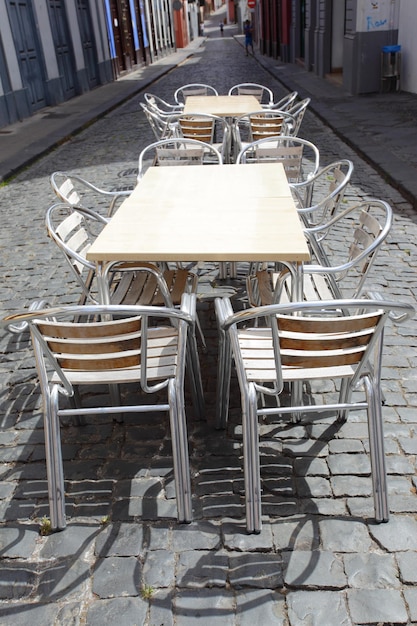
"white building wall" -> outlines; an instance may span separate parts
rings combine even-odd
[[[417,93],[417,39],[416,35],[417,15],[417,0],[400,0],[399,23],[399,27],[398,42],[401,46],[402,57],[401,78],[401,90],[413,93]]]

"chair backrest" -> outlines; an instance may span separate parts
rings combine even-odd
[[[139,156],[137,181],[140,181],[148,167],[153,166],[176,166],[201,165],[205,163],[214,164],[222,164],[223,160],[219,151],[213,146],[198,140],[178,138],[171,138],[158,141],[149,145],[142,150]]]
[[[197,113],[193,114],[182,115],[178,119],[177,130],[180,137],[195,139],[214,145],[220,152],[224,162],[228,162],[231,142],[231,130],[227,121],[222,117],[214,115]]]
[[[414,309],[411,305],[394,302],[382,302],[378,300],[343,300],[323,302],[301,302],[264,306],[226,316],[224,304],[215,300],[221,329],[230,333],[237,372],[241,380],[254,383],[257,390],[272,396],[282,390],[285,381],[331,378],[351,378],[351,389],[367,369],[369,363],[374,363],[371,358],[374,348],[381,350],[380,340],[384,325],[390,315],[395,314],[398,323],[414,315]],[[258,328],[256,333],[246,332],[247,328],[255,325],[255,321],[261,319],[266,320],[266,328]],[[335,309],[350,312],[345,316],[334,315]],[[286,413],[296,411],[293,405],[282,410]]]
[[[156,139],[157,140],[166,138],[173,134],[173,129],[179,114],[175,113],[166,115],[160,113],[143,103],[140,103],[143,111],[148,121]]]
[[[296,137],[281,135],[283,136],[265,138],[251,143],[243,148],[236,159],[236,163],[248,163],[281,162],[285,170],[289,182],[295,184],[299,183],[307,179],[318,171],[320,158],[319,150],[314,144],[306,140]]]
[[[283,135],[287,135],[286,128],[295,124],[295,119],[289,114],[283,111],[263,109],[242,115],[236,118],[233,124],[234,134],[240,150],[245,142],[250,143],[268,137]]]
[[[291,114],[295,119],[295,123],[293,126],[289,125],[288,132],[289,135],[297,136],[299,132],[305,113],[310,102],[312,98],[306,98],[299,101],[295,104],[291,106],[286,111]]]
[[[212,144],[214,140],[215,120],[213,116],[200,114],[187,114],[179,117],[178,120],[179,129],[182,137],[187,138],[196,139],[207,143]]]
[[[342,203],[347,186],[350,181],[354,167],[352,162],[347,159],[340,159],[322,168],[305,182],[292,186],[297,202],[297,207],[306,227],[311,227],[316,226],[330,220],[336,213]]]
[[[305,229],[305,233],[319,265],[305,265],[305,271],[325,275],[331,278],[334,286],[333,293],[342,293],[351,292],[348,297],[357,298],[363,293],[365,284],[378,252],[381,246],[386,239],[392,226],[393,215],[391,207],[387,202],[376,199],[368,199],[337,213],[328,223]]]
[[[24,322],[30,328],[43,392],[49,397],[49,381],[60,382],[67,394],[72,395],[74,384],[90,384],[117,383],[139,381],[143,392],[150,393],[161,390],[168,385],[169,380],[177,376],[177,368],[185,369],[185,346],[188,329],[194,326],[194,315],[191,303],[196,297],[188,293],[184,298],[184,305],[181,309],[147,306],[84,305],[80,306],[64,306],[22,313],[5,318],[1,325],[12,331]]]
[[[177,112],[181,112],[184,106],[176,104],[171,104],[167,102],[158,96],[157,95],[147,92],[144,95],[145,102],[147,106],[156,112],[165,115],[170,115]]]
[[[177,104],[184,105],[186,97],[191,96],[202,96],[213,95],[217,96],[218,94],[217,90],[213,87],[209,85],[205,84],[197,83],[193,83],[184,85],[177,89],[174,94],[174,99]]]
[[[267,106],[271,106],[274,101],[274,95],[271,89],[263,85],[255,83],[241,83],[233,86],[229,89],[228,95],[251,95],[258,99],[259,103]]]
[[[132,190],[108,191],[100,188],[80,176],[76,174],[63,171],[56,171],[51,174],[50,179],[50,183],[53,190],[60,200],[68,204],[73,207],[79,207],[90,211],[94,214],[101,210],[109,216],[112,214],[118,202],[130,195]]]
[[[286,111],[292,106],[295,104],[295,101],[298,95],[298,91],[293,91],[288,94],[276,102],[272,103],[269,108],[274,109],[283,110],[281,111]]]
[[[81,288],[85,299],[96,302],[91,292],[91,285],[96,265],[86,259],[86,253],[102,228],[107,224],[108,220],[97,213],[90,211],[77,210],[64,203],[58,203],[51,206],[46,213],[46,224],[47,234],[58,247],[63,254],[77,282]]]

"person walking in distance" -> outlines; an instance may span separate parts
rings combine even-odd
[[[253,45],[253,28],[251,23],[250,20],[246,20],[244,26],[245,42],[246,54],[248,57],[249,51],[249,47],[251,48],[252,54],[254,54]]]

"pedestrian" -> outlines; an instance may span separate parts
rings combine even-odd
[[[245,23],[244,27],[245,41],[246,54],[248,57],[249,51],[249,47],[251,48],[252,54],[254,54],[253,45],[253,38],[252,34],[253,32],[253,28],[251,23],[250,20],[246,20]]]
[[[222,20],[219,25],[221,34],[223,35],[224,24]]]

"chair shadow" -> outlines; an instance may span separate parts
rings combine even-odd
[[[27,436],[3,478],[16,485],[2,516],[10,536],[2,546],[2,565],[18,573],[26,583],[15,586],[13,600],[19,600],[19,606],[0,607],[0,617],[29,613],[33,608],[32,598],[36,594],[39,605],[76,600],[93,578],[93,591],[101,600],[117,600],[116,590],[99,581],[111,558],[129,563],[127,594],[148,602],[150,611],[172,610],[176,616],[226,617],[238,596],[240,613],[283,596],[286,570],[307,528],[309,558],[291,585],[304,586],[320,557],[320,520],[327,516],[320,511],[308,481],[309,466],[322,454],[326,444],[336,436],[342,424],[328,417],[310,416],[297,425],[285,420],[263,420],[261,424],[261,456],[264,528],[260,535],[248,535],[245,529],[240,397],[236,379],[232,378],[230,418],[226,432],[214,430],[216,356],[217,346],[214,311],[211,304],[205,305],[202,316],[209,346],[202,362],[206,399],[206,421],[198,421],[188,414],[189,441],[195,521],[188,525],[179,525],[176,520],[175,491],[171,458],[169,421],[165,415],[127,415],[123,422],[93,417],[83,424],[64,422],[61,429],[67,497],[68,526],[65,531],[36,540],[38,547],[30,554],[22,548],[29,533],[36,533],[38,519],[49,514],[39,395],[33,364],[16,369],[12,385],[0,395],[0,404],[7,408],[5,425],[10,429],[27,424]],[[177,562],[168,581],[153,560],[159,550]],[[284,543],[278,541],[280,530],[290,523],[292,530]],[[155,589],[147,600],[140,595],[147,586]],[[316,420],[320,425],[319,437],[311,437]],[[130,386],[124,391],[126,401],[134,391]],[[21,338],[20,350],[28,347],[27,339]],[[255,590],[263,592],[254,598],[249,594]],[[220,595],[225,603],[212,600]],[[190,406],[189,390],[185,406]],[[301,428],[305,436],[295,436]],[[355,519],[347,515],[339,519]],[[16,344],[9,347],[15,353]]]

